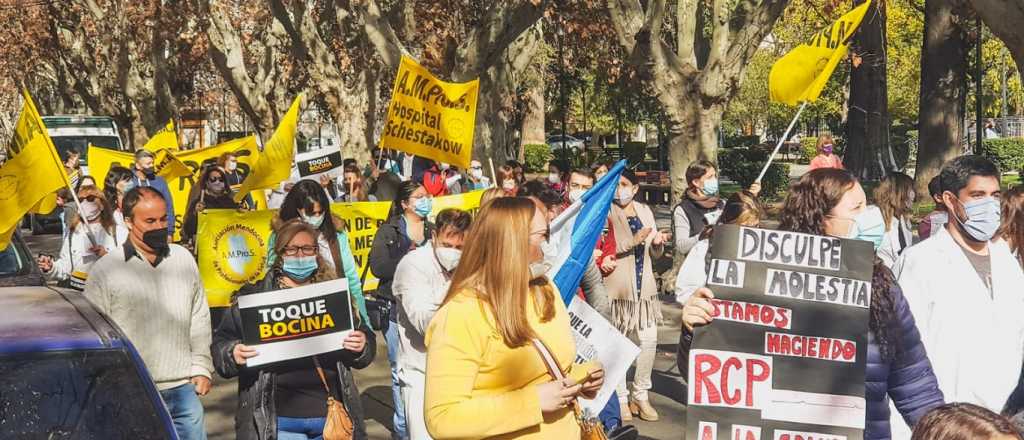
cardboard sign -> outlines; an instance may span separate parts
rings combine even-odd
[[[315,355],[342,349],[344,339],[353,328],[351,299],[347,289],[347,281],[343,278],[289,289],[239,296],[238,301],[242,324],[243,343],[256,349],[260,354],[248,359],[247,366],[254,366]]]
[[[707,286],[715,293],[713,323],[696,329],[689,356],[687,438],[770,439],[863,439],[866,406],[864,385],[874,252],[870,242],[789,232],[720,225],[715,228],[707,263]]]
[[[627,338],[592,307],[577,296],[570,304],[567,310],[570,316],[570,324],[576,345],[577,355],[575,363],[584,363],[595,359],[601,362],[605,372],[604,384],[593,399],[580,399],[581,406],[588,415],[596,417],[604,407],[617,385],[625,380],[627,371],[640,352],[640,348]]]

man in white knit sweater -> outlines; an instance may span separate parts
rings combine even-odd
[[[108,253],[92,266],[83,294],[119,326],[137,349],[157,386],[174,422],[179,437],[184,440],[206,438],[203,422],[203,409],[197,395],[205,395],[211,387],[211,322],[205,294],[195,261],[185,248],[168,243],[166,212],[166,204],[161,194],[152,188],[140,187],[128,192],[123,199],[123,211],[130,236],[123,246]]]

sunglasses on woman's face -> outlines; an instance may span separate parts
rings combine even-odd
[[[89,202],[94,203],[98,200],[97,196],[91,195],[87,195],[89,196],[80,197],[80,200]]]
[[[222,176],[212,176],[208,178],[209,182],[223,182],[224,180]]]

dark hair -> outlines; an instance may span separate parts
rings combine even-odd
[[[226,171],[218,167],[214,166],[215,167],[208,167],[202,174],[198,182],[199,191],[206,191],[209,179],[214,172],[219,173],[225,181],[225,194],[231,195],[232,193],[230,186],[226,183]]]
[[[1011,421],[1005,417],[980,406],[968,403],[949,403],[936,407],[930,411],[918,421],[913,430],[911,440],[980,440],[991,439],[998,434],[1011,436],[1018,439],[1022,439],[1021,434]]]
[[[596,180],[594,172],[592,170],[584,168],[576,168],[572,169],[570,174],[578,174],[582,176],[586,177],[592,180]]]
[[[304,179],[296,183],[285,197],[277,214],[276,223],[285,222],[300,218],[300,210],[311,211],[314,204],[319,204],[325,219],[318,229],[325,240],[330,243],[334,243],[337,239],[338,228],[335,223],[333,215],[330,210],[330,202],[324,189],[318,182]]]
[[[757,220],[758,223],[764,216],[765,211],[763,206],[754,194],[747,190],[741,190],[729,196],[724,206],[721,214],[716,224],[744,224],[751,220]],[[700,239],[711,239],[715,225],[709,225],[704,228],[700,235]]]
[[[343,167],[347,168],[348,167],[350,166],[354,166],[358,167],[358,162],[353,158],[347,158],[343,160]]]
[[[548,188],[546,184],[538,180],[530,180],[519,186],[517,194],[518,197],[539,197],[542,192]]]
[[[403,202],[408,202],[412,194],[423,185],[418,182],[410,180],[408,181],[404,181],[399,184],[395,199],[393,201],[388,214],[388,219],[389,221],[404,214]]]
[[[558,169],[561,176],[567,176],[570,169],[570,165],[569,165],[568,161],[561,159],[554,159],[548,162],[548,166],[554,165]]]
[[[513,169],[518,168],[522,168],[523,166],[522,164],[515,160],[507,160],[504,165],[509,167]]]
[[[65,202],[69,202],[73,200],[73,196],[71,191],[67,188],[63,187],[58,190],[57,191],[57,196],[64,200]]]
[[[134,157],[135,161],[137,161],[143,158],[148,158],[155,159],[155,155],[151,152],[147,150],[143,149],[139,149],[134,153]]]
[[[1016,255],[1019,263],[1024,267],[1024,186],[1019,185],[1010,189],[1003,195],[1001,203],[1001,221],[997,236],[1001,237],[1006,241],[1014,255]]]
[[[831,168],[819,168],[804,174],[791,188],[785,199],[780,216],[780,230],[820,235],[825,235],[825,224],[829,214],[847,192],[858,182],[855,176],[847,170]],[[892,272],[875,256],[871,295],[869,327],[875,336],[883,359],[887,361],[894,359],[899,347],[899,333],[894,301],[890,293],[890,287],[896,284]]]
[[[975,176],[990,177],[994,178],[998,181],[1000,178],[1000,172],[998,166],[990,160],[982,156],[974,155],[964,155],[951,160],[944,165],[939,175],[942,192],[948,191],[957,194],[966,186],[971,177]]]
[[[461,233],[466,232],[470,227],[472,219],[471,215],[466,211],[455,208],[446,208],[438,213],[434,222],[436,231],[440,232],[450,228],[455,230],[452,232]]]
[[[931,197],[936,197],[942,195],[942,189],[940,176],[937,175],[931,179],[928,184],[928,190]]]
[[[81,150],[77,147],[72,147],[67,150],[66,151],[63,157],[63,161],[66,162],[71,156],[76,155],[81,156]]]
[[[138,203],[144,199],[157,199],[165,203],[165,207],[167,202],[159,191],[150,187],[135,187],[124,195],[122,206],[123,217],[127,219],[133,217],[133,210]]]
[[[688,188],[693,188],[691,183],[695,180],[700,178],[706,174],[709,169],[717,169],[715,165],[711,162],[706,160],[697,160],[688,165],[685,174],[686,184]]]
[[[631,184],[635,185],[639,185],[639,179],[633,170],[627,169],[623,169],[621,176],[627,179]]]
[[[357,174],[361,179],[361,171],[356,164],[350,164],[349,165],[345,165],[343,168],[343,174],[348,173],[353,173]]]
[[[105,177],[103,190],[106,197],[111,203],[111,205],[116,207],[118,193],[117,184],[123,181],[131,180],[133,176],[132,171],[122,166],[113,166],[108,171]]]
[[[221,167],[225,167],[228,160],[230,158],[235,156],[234,152],[228,152],[222,153],[218,158],[216,162],[217,166]]]

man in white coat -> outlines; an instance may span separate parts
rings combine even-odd
[[[993,238],[1000,222],[1000,174],[997,166],[985,157],[969,155],[956,158],[945,165],[940,175],[943,202],[949,213],[949,222],[925,241],[906,250],[893,269],[913,313],[941,390],[948,402],[969,402],[999,412],[1018,383],[1024,357],[1024,289],[1024,273],[1004,241]]]
[[[464,236],[470,225],[471,218],[468,212],[456,209],[444,209],[435,218],[435,234],[431,242],[408,253],[397,266],[393,283],[393,292],[399,304],[399,376],[401,384],[401,393],[406,413],[407,432],[410,440],[425,440],[430,439],[424,420],[424,406],[426,355],[424,336],[427,327],[446,296],[451,279],[460,256]]]

